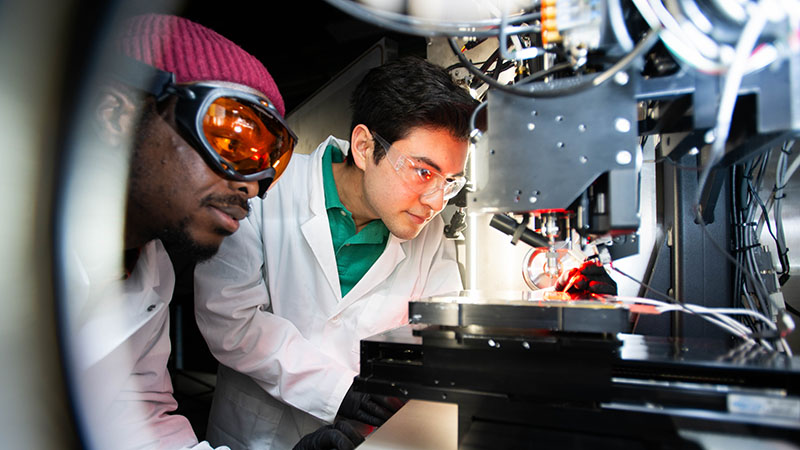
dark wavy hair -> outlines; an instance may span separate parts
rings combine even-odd
[[[351,97],[352,118],[351,133],[357,125],[362,124],[378,134],[390,143],[405,138],[414,128],[423,127],[446,129],[456,138],[467,139],[469,134],[469,118],[478,102],[471,97],[465,89],[457,85],[446,70],[419,57],[404,57],[384,64],[370,70],[356,88]],[[377,144],[374,157],[377,164],[385,154],[381,146]],[[351,151],[347,157],[347,164],[354,164]]]

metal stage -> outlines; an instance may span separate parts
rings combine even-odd
[[[759,346],[731,340],[645,336],[618,332],[619,318],[631,314],[630,307],[589,301],[575,303],[522,299],[531,293],[520,293],[515,301],[509,292],[480,303],[481,294],[466,293],[410,303],[410,316],[415,323],[373,336],[361,342],[361,371],[356,381],[358,390],[371,393],[458,404],[458,442],[461,449],[494,448],[704,448],[689,436],[714,434],[735,437],[751,449],[777,442],[790,448],[800,441],[800,360]],[[523,326],[532,321],[539,323],[535,327]],[[590,326],[589,315],[598,319]]]

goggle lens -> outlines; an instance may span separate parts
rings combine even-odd
[[[206,112],[202,122],[204,135],[213,150],[221,156],[227,169],[231,169],[242,175],[254,174],[272,167],[275,171],[274,182],[283,172],[288,164],[296,141],[286,127],[272,116],[259,108],[229,97],[219,97],[213,101]]]

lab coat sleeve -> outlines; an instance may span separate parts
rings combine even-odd
[[[239,230],[224,240],[217,255],[209,261],[197,265],[195,272],[195,312],[198,325],[212,352],[219,362],[239,372],[249,376],[271,395],[277,399],[309,413],[324,421],[332,422],[338,410],[340,402],[357,373],[336,361],[311,344],[290,321],[269,312],[270,302],[263,270],[264,262],[259,208],[243,221]]]

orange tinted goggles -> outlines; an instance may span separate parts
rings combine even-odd
[[[249,92],[233,88],[227,85],[204,82],[180,86],[177,90],[176,120],[183,135],[203,156],[209,165],[227,178],[240,181],[259,181],[259,195],[263,196],[271,183],[278,179],[289,163],[297,138],[269,100]]]

